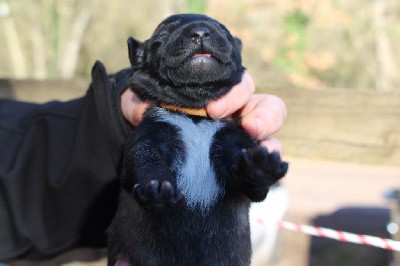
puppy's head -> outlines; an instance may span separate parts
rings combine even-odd
[[[150,39],[142,43],[132,38],[128,39],[129,55],[132,66],[136,70],[132,77],[132,87],[141,99],[187,107],[202,107],[210,100],[216,99],[227,93],[232,86],[240,82],[244,69],[242,65],[240,52],[241,48],[240,40],[232,36],[225,26],[213,19],[204,15],[184,14],[170,16],[158,26]]]

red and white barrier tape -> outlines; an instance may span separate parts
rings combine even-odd
[[[336,230],[321,227],[305,225],[297,224],[285,221],[279,221],[278,224],[279,228],[303,233],[309,235],[317,236],[318,237],[334,239],[343,242],[347,242],[376,247],[389,250],[400,251],[400,241],[396,241],[389,239],[367,235],[363,235],[357,234]]]

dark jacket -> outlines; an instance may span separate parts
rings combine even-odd
[[[45,258],[74,247],[85,246],[105,246],[104,230],[110,222],[116,208],[118,190],[117,177],[121,160],[122,148],[128,128],[120,110],[120,94],[127,86],[128,77],[133,73],[128,68],[113,75],[108,76],[103,65],[98,61],[92,69],[92,84],[84,97],[66,102],[51,102],[44,104],[36,104],[0,99],[0,261],[22,257],[27,258]]]

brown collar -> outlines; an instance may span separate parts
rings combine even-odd
[[[189,115],[205,117],[208,117],[208,115],[205,107],[201,108],[191,108],[181,107],[173,105],[167,104],[161,104],[161,107],[173,112],[178,112],[183,113]]]

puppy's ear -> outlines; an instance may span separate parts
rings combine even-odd
[[[236,49],[240,52],[242,52],[242,42],[238,37],[234,37],[234,41]]]
[[[132,37],[129,37],[127,43],[128,43],[128,47],[129,59],[132,66],[132,67],[137,69],[142,67],[143,65],[145,53],[144,52],[144,48],[143,43],[137,40]]]

